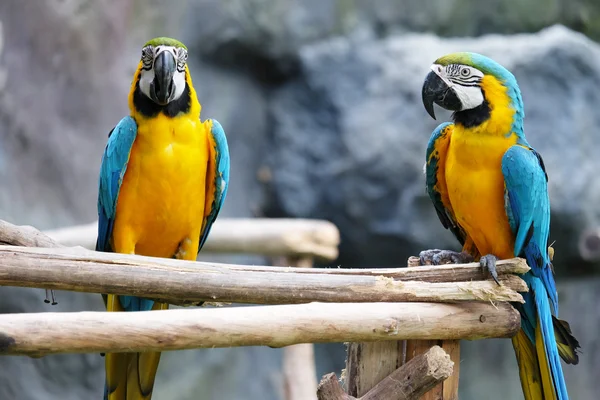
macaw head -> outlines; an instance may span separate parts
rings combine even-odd
[[[461,52],[449,54],[438,59],[431,65],[431,70],[426,78],[422,90],[422,98],[425,109],[434,120],[435,118],[433,103],[437,103],[441,107],[455,112],[454,118],[465,119],[467,113],[469,122],[481,122],[490,116],[491,110],[505,106],[510,107],[514,111],[518,111],[522,117],[522,102],[520,92],[515,78],[512,73],[493,60],[476,53]]]
[[[146,43],[142,49],[140,66],[139,89],[142,94],[160,106],[164,106],[181,97],[186,87],[186,64],[188,56],[186,46],[177,40],[165,37],[160,37],[151,40]]]

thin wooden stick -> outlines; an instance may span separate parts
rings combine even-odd
[[[458,304],[423,303],[351,303],[337,304],[315,303],[299,305],[240,307],[210,309],[178,309],[129,313],[122,312],[34,313],[0,315],[0,354],[15,355],[37,355],[61,353],[165,351],[198,348],[248,346],[262,345],[280,347],[300,343],[418,339],[478,339],[494,337],[513,337],[520,328],[520,317],[517,311],[507,303],[492,304],[480,302],[465,302]]]
[[[0,246],[0,285],[45,288],[52,289],[139,296],[174,303],[189,301],[209,301],[266,304],[308,303],[313,301],[332,302],[414,301],[448,302],[477,300],[523,302],[520,292],[527,291],[526,282],[514,275],[505,275],[500,278],[502,285],[497,285],[491,280],[453,283],[437,282],[397,281],[384,277],[352,275],[294,274],[292,269],[285,273],[273,272],[265,266],[255,273],[250,266],[231,269],[226,265],[108,253],[95,252],[79,248],[61,248],[53,249]]]
[[[203,248],[203,252],[214,253],[241,253],[258,254],[268,256],[303,256],[316,258],[322,260],[333,260],[337,258],[340,238],[339,231],[333,223],[322,220],[296,219],[270,219],[266,218],[246,219],[233,219],[219,218],[212,227],[210,235]],[[94,223],[45,231],[47,235],[66,246],[82,246],[89,249],[94,249],[97,235],[97,222]]]

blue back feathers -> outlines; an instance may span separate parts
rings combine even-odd
[[[203,246],[210,232],[212,225],[216,219],[226,197],[229,183],[230,162],[228,146],[225,133],[220,123],[216,120],[212,119],[211,134],[214,140],[215,146],[213,150],[215,154],[215,163],[214,167],[216,172],[214,186],[215,191],[210,213],[206,219],[200,241],[199,250]]]

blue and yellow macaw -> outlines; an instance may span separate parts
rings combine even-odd
[[[187,48],[177,40],[162,37],[151,40],[143,46],[140,62],[134,75],[129,97],[130,116],[123,118],[111,132],[104,153],[100,170],[98,208],[99,218],[96,250],[100,251],[189,260],[195,260],[206,239],[226,196],[229,179],[229,152],[225,134],[220,124],[215,120],[200,121],[200,107],[187,64]],[[161,353],[145,352],[141,353],[108,353],[105,357],[106,371],[105,400],[150,400]],[[131,296],[103,295],[108,311],[143,311],[168,309],[168,304]]]
[[[529,292],[523,294],[525,304],[514,304],[522,316],[521,330],[512,340],[519,366],[522,389],[526,400],[569,399],[559,356],[567,363],[577,364],[579,344],[572,334],[568,323],[558,319],[558,299],[548,247],[550,219],[550,206],[547,185],[547,176],[541,156],[528,144],[523,129],[524,109],[519,87],[515,78],[509,71],[491,59],[475,53],[452,53],[436,60],[425,80],[422,92],[423,103],[428,113],[435,119],[433,103],[453,112],[453,123],[443,123],[434,130],[428,145],[426,155],[426,188],[444,227],[451,230],[464,248],[461,253],[444,250],[428,250],[420,254],[422,262],[440,263],[445,260],[453,262],[467,262],[477,258],[497,282],[495,263],[498,258],[525,257],[531,270],[522,276],[529,288]]]

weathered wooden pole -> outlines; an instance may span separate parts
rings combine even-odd
[[[400,302],[411,301],[434,302],[475,301],[505,301],[524,302],[519,292],[528,291],[525,282],[518,277],[510,274],[500,276],[501,287],[492,281],[439,282],[401,281],[386,277],[370,275],[334,274],[317,273],[318,269],[302,268],[310,272],[297,273],[297,268],[257,267],[198,262],[89,251],[82,248],[56,248],[52,249],[9,246],[0,246],[0,285],[30,287],[137,296],[161,300],[173,304],[182,304],[206,301],[264,304],[281,304],[318,302],[360,302],[388,301]],[[520,261],[515,262],[520,269]]]
[[[406,362],[425,353],[433,346],[439,346],[447,353],[454,364],[454,368],[450,377],[437,385],[422,395],[421,400],[458,400],[459,381],[460,373],[460,340],[406,340]],[[425,267],[420,265],[419,257],[410,257],[407,263],[409,267]]]
[[[284,347],[283,354],[284,393],[286,400],[315,400],[316,396],[317,382],[314,352],[314,345],[311,343],[303,343]],[[291,257],[273,259],[273,265],[289,266],[300,268],[312,268],[313,264],[312,258],[308,257],[295,258]]]
[[[386,376],[359,398],[348,394],[344,392],[337,378],[335,373],[325,375],[319,385],[317,393],[319,400],[417,400],[435,386],[449,377],[452,373],[453,363],[443,349],[438,346],[434,346],[423,354],[418,355]]]
[[[214,224],[202,251],[204,253],[216,253],[239,254],[244,253],[278,257],[278,256],[309,257],[325,260],[337,259],[340,236],[337,227],[331,222],[323,220],[305,219],[263,218],[235,219],[219,218]],[[45,231],[44,233],[56,241],[66,246],[82,246],[89,249],[94,249],[97,235],[97,222],[88,224]]]
[[[33,313],[0,315],[0,355],[37,355],[63,353],[83,353],[161,351],[211,347],[264,346],[281,347],[299,343],[354,342],[417,339],[476,339],[514,336],[520,327],[519,313],[507,303],[492,304],[481,302],[463,302],[459,304],[419,303],[317,303],[295,305],[178,309],[129,313],[85,312],[71,313]]]

